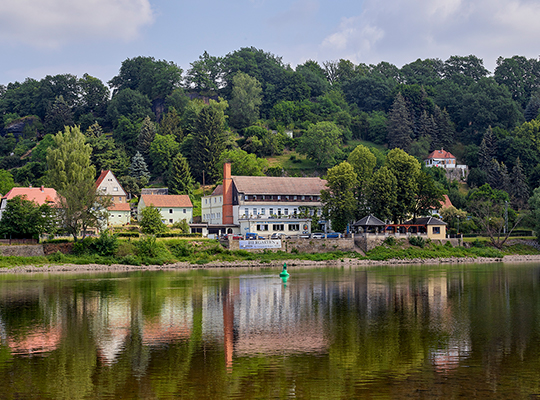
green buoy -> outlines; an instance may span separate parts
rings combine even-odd
[[[289,277],[289,273],[287,271],[287,267],[286,263],[284,263],[282,272],[278,275],[283,278],[285,277]]]

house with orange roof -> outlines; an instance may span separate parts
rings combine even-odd
[[[456,157],[449,152],[442,149],[440,150],[435,150],[428,155],[424,162],[427,167],[455,168],[456,168]]]
[[[165,224],[170,225],[185,219],[187,223],[193,223],[193,205],[188,195],[155,195],[141,194],[137,209],[138,219],[141,220],[142,216],[142,210],[147,207],[153,206],[159,210],[161,214],[162,220]]]
[[[51,188],[46,188],[43,186],[39,187],[16,187],[10,190],[7,194],[3,196],[0,202],[0,220],[3,213],[7,206],[7,201],[17,196],[23,197],[30,201],[37,203],[38,205],[49,204],[53,206],[57,204],[57,193],[55,189]]]
[[[110,197],[112,201],[112,205],[108,209],[108,217],[107,226],[120,226],[129,224],[131,217],[131,207],[127,200],[127,194],[122,187],[111,170],[103,170],[101,173],[96,182],[96,187],[99,193],[102,195]]]

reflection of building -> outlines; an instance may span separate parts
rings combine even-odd
[[[179,340],[185,339],[189,339],[192,330],[193,318],[192,303],[179,302],[177,298],[166,298],[158,316],[152,319],[145,319],[143,324],[142,335],[143,344],[151,346],[155,346],[172,343]]]
[[[46,327],[36,327],[30,331],[30,333],[23,337],[19,337],[9,336],[7,339],[8,346],[10,347],[12,354],[29,355],[42,355],[57,349],[63,332],[59,326],[50,325]]]

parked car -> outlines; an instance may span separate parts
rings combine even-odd
[[[326,236],[325,235],[324,233],[316,232],[318,233],[313,233],[311,234],[311,238],[316,239],[322,239]]]
[[[326,238],[341,238],[342,236],[342,234],[338,232],[330,232],[326,234]]]
[[[228,240],[230,236],[232,239],[233,240],[242,240],[244,239],[242,235],[236,234],[225,234],[223,237],[223,239]]]
[[[247,232],[245,236],[247,240],[264,240],[264,237],[261,236],[256,233]]]
[[[271,239],[290,239],[290,237],[283,233],[274,233],[271,235]]]

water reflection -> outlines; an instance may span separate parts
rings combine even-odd
[[[540,377],[534,372],[540,368],[540,266],[497,266],[391,267],[364,269],[318,268],[292,271],[286,286],[275,270],[249,270],[166,272],[72,276],[0,276],[0,397],[103,398],[344,398],[459,397],[522,398],[540,394]]]

